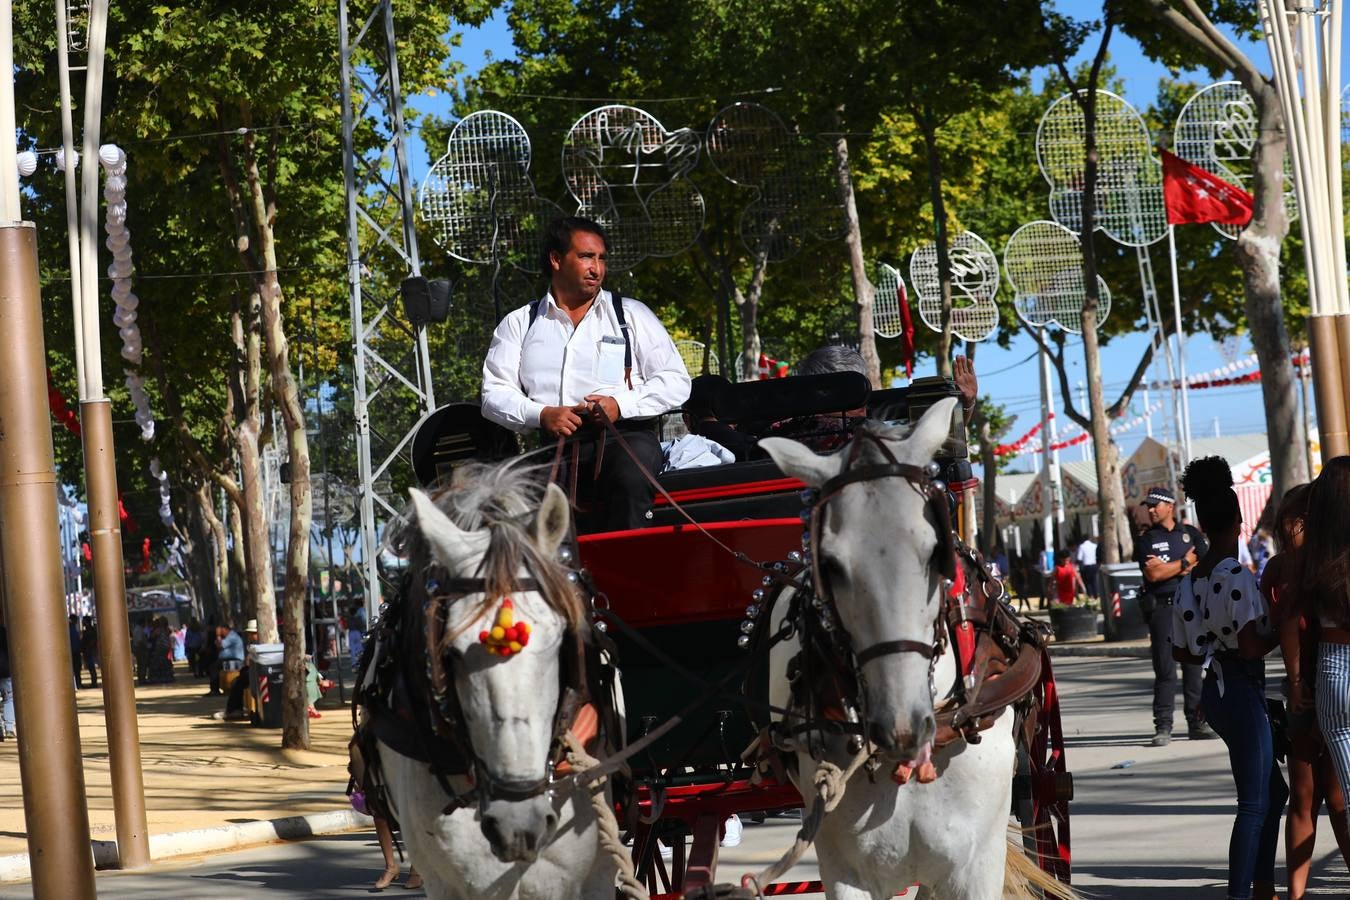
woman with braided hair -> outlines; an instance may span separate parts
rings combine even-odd
[[[1229,848],[1228,896],[1231,900],[1274,899],[1274,865],[1280,820],[1288,792],[1274,757],[1272,736],[1264,695],[1264,657],[1274,646],[1270,611],[1252,572],[1237,560],[1242,516],[1227,462],[1218,456],[1192,460],[1181,481],[1186,495],[1195,502],[1200,525],[1209,542],[1209,550],[1183,578],[1174,603],[1173,654],[1178,661],[1201,664],[1204,675],[1201,706],[1207,720],[1227,745],[1239,803]]]

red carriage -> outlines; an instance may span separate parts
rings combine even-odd
[[[618,814],[630,827],[636,871],[654,897],[712,896],[723,821],[732,813],[776,813],[802,806],[797,788],[741,762],[763,725],[752,698],[766,696],[767,669],[750,664],[743,637],[748,599],[765,580],[765,565],[785,559],[802,543],[801,484],[766,459],[663,473],[648,528],[579,536],[580,557],[597,592],[597,606],[619,651],[629,744],[662,732],[628,760],[635,790]],[[1041,650],[1039,676],[1021,704],[1017,770],[1009,809],[1024,828],[1026,851],[1042,869],[1067,884],[1070,864],[1068,810],[1073,781],[1067,771],[1057,695],[1048,656]],[[872,419],[913,421],[940,396],[956,394],[950,383],[937,381],[918,389],[871,392],[863,377],[843,374],[729,385],[718,401],[719,418],[762,435],[770,422],[797,418],[825,430],[846,425],[847,411],[865,408]],[[444,409],[429,421],[413,447],[419,473],[428,476],[466,457],[499,457],[509,452],[515,438],[478,419],[476,407]],[[954,422],[951,439],[940,455],[960,534],[964,493],[976,489],[966,457],[963,427]],[[820,882],[778,883],[761,887],[765,896],[818,892]],[[673,851],[667,860],[658,850],[662,842]]]

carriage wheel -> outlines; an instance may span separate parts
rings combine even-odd
[[[1018,733],[1017,768],[1013,793],[1013,811],[1022,827],[1024,845],[1029,855],[1033,855],[1041,869],[1066,884],[1070,883],[1071,863],[1069,817],[1069,803],[1073,794],[1072,777],[1067,768],[1058,696],[1048,652],[1043,650],[1042,675],[1032,694],[1033,703],[1025,725]]]

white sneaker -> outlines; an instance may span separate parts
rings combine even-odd
[[[727,818],[724,824],[724,835],[721,842],[721,847],[726,848],[738,847],[741,843],[742,839],[743,826],[738,816],[734,814]]]

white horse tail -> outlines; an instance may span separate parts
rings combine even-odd
[[[1027,854],[1022,844],[1022,835],[1020,830],[1010,827],[1007,841],[1003,896],[1007,900],[1039,900],[1053,898],[1060,900],[1082,900],[1082,895],[1041,869]]]

